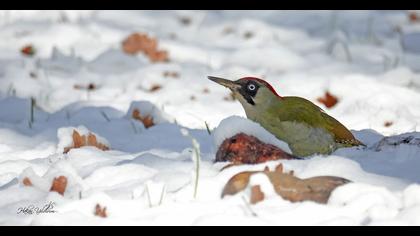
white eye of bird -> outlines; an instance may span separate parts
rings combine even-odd
[[[256,86],[253,84],[249,84],[248,87],[249,90],[252,91],[256,89]]]

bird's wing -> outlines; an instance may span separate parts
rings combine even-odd
[[[286,112],[278,112],[279,119],[283,121],[291,121],[302,122],[314,127],[324,128],[328,131],[333,135],[336,142],[342,144],[346,146],[350,146],[365,145],[356,139],[353,135],[345,126],[335,119],[327,114],[319,107],[308,100],[298,97],[284,97],[282,107],[283,105],[282,111],[288,111]]]
[[[363,143],[356,139],[352,133],[342,124],[334,118],[322,111],[321,115],[325,120],[325,128],[331,132],[334,136],[336,142],[342,144],[346,146],[353,146],[364,145]]]

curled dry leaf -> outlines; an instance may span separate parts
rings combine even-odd
[[[147,128],[148,128],[155,125],[154,120],[153,122],[153,117],[152,117],[149,115],[143,116],[140,114],[140,110],[136,108],[136,109],[133,110],[132,114],[132,118],[133,118],[141,122],[142,122],[146,129]]]
[[[94,134],[90,133],[87,136],[87,138],[85,135],[81,135],[75,130],[73,130],[72,138],[73,140],[73,145],[69,147],[64,148],[63,154],[64,153],[68,153],[71,149],[75,148],[79,148],[85,146],[92,146],[96,147],[101,150],[105,151],[111,149],[107,146],[97,141],[97,137]]]
[[[95,209],[94,215],[99,217],[106,218],[107,216],[106,207],[102,207],[100,204],[96,204]]]
[[[136,54],[140,52],[144,52],[145,53],[154,50],[156,50],[157,46],[157,40],[153,38],[150,38],[147,34],[139,33],[134,33],[130,35],[122,42],[122,48],[125,53],[130,54]]]
[[[152,62],[167,62],[169,61],[168,52],[164,50],[160,50],[158,51],[152,51],[146,52],[146,54]]]
[[[393,123],[392,121],[386,121],[384,124],[385,127],[389,127],[394,124]]]
[[[413,23],[420,22],[420,18],[418,14],[416,13],[418,12],[411,11],[409,12],[408,13],[408,17],[410,22]]]
[[[26,186],[33,186],[32,182],[31,181],[28,177],[25,177],[22,182],[23,182],[23,185]]]
[[[259,202],[264,200],[264,194],[261,190],[260,185],[255,185],[251,187],[251,193],[250,202],[251,204],[255,204]]]
[[[27,45],[21,48],[21,53],[26,56],[33,56],[35,53],[36,52],[34,47],[31,45]]]
[[[87,87],[88,90],[95,90],[96,89],[96,85],[92,83],[89,83]]]
[[[350,181],[343,178],[331,176],[321,176],[303,179],[296,177],[289,173],[283,173],[283,167],[277,166],[275,171],[270,171],[266,167],[264,171],[249,171],[241,172],[233,176],[226,184],[222,192],[222,198],[226,195],[233,195],[243,190],[248,186],[250,178],[253,174],[260,173],[264,173],[269,179],[274,188],[276,193],[284,199],[294,202],[306,201],[307,200],[314,201],[320,203],[325,203],[327,202],[332,191],[339,186],[349,183]],[[251,189],[251,193],[254,191],[254,199],[251,194],[251,202],[256,199],[261,199],[260,189]]]
[[[283,173],[284,168],[283,167],[282,163],[281,163],[275,167],[275,172]],[[265,171],[270,171],[266,169],[265,169]]]
[[[163,50],[158,50],[158,44],[157,39],[149,37],[147,34],[139,33],[133,33],[125,39],[122,43],[122,48],[125,53],[134,55],[140,52],[144,53],[152,62],[165,62],[169,61],[168,52]]]
[[[58,194],[64,195],[65,190],[67,186],[67,178],[64,176],[60,176],[55,178],[54,179],[52,185],[50,189],[50,191],[54,191],[60,193]]]
[[[239,192],[240,191],[244,190],[249,183],[249,180],[251,175],[256,173],[260,173],[260,171],[245,171],[237,174],[230,178],[226,185],[225,186],[222,192],[222,198],[226,195],[233,195]]]
[[[339,186],[351,182],[343,178],[331,176],[322,176],[314,177],[306,179],[301,179],[290,174],[281,173],[277,172],[269,172],[265,173],[269,178],[276,192],[280,196],[285,199],[293,202],[297,202],[309,200],[314,201],[320,203],[327,203],[327,202],[332,191]]]
[[[73,136],[73,142],[74,148],[79,148],[85,145],[85,138],[84,134],[82,137],[75,129],[73,132],[72,138]]]
[[[288,153],[277,147],[273,145],[264,143],[257,138],[253,136],[243,133],[239,133],[230,138],[225,139],[219,147],[216,156],[216,162],[223,162],[227,161],[236,163],[247,164],[253,164],[260,163],[272,160],[287,159],[300,159],[293,155]]]
[[[149,90],[150,92],[154,92],[159,90],[163,87],[162,86],[158,84],[154,84],[154,86],[153,84]]]
[[[328,108],[330,108],[336,105],[338,101],[338,98],[330,93],[329,91],[326,91],[324,97],[320,97],[316,100],[321,103],[322,103]]]

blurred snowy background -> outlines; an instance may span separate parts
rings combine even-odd
[[[420,173],[420,11],[11,11],[1,10],[0,15],[0,224],[308,224],[420,224]],[[333,175],[349,178],[357,183],[342,187],[327,206],[311,202],[293,203],[273,198],[253,207],[260,217],[249,216],[241,197],[220,200],[221,187],[234,172],[220,173],[213,163],[215,152],[214,137],[208,134],[207,127],[212,131],[224,119],[233,115],[246,116],[239,103],[232,100],[227,90],[206,79],[209,74],[236,80],[247,75],[263,78],[272,84],[280,95],[302,96],[319,105],[353,131],[357,137],[368,145],[369,150],[342,149],[328,157],[317,157],[303,161],[282,161],[286,167],[294,170],[298,176]],[[180,133],[182,126],[201,144],[202,172],[198,199],[192,200],[191,174],[194,170],[191,158],[191,140]],[[71,131],[77,126],[81,133],[94,132],[100,141],[110,146],[111,152],[89,147],[74,149],[63,155],[63,149],[71,143]],[[16,214],[16,208],[36,202],[41,205],[51,200],[55,202],[58,213],[33,215]],[[160,51],[134,54],[123,43],[134,32]],[[50,182],[58,175],[68,176],[69,183],[64,196],[48,191]],[[148,128],[132,116],[135,108],[153,116],[153,126]],[[97,202],[108,206],[109,218],[97,218],[92,212]],[[328,92],[339,101],[328,108],[318,100]],[[156,191],[158,200],[164,191],[166,200],[151,208],[150,192]],[[26,188],[21,180],[29,176],[36,188]],[[384,143],[382,137],[397,134]],[[265,165],[251,167],[257,169]]]

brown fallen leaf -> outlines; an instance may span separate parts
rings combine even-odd
[[[147,34],[139,33],[134,33],[130,35],[122,42],[122,48],[125,53],[130,54],[136,54],[140,52],[147,52],[152,50],[156,50],[157,46],[157,42],[156,39],[149,38]]]
[[[201,91],[205,94],[207,94],[211,91],[207,88],[205,88]]]
[[[278,164],[275,168],[275,172],[283,173],[284,168],[283,167],[282,163]]]
[[[227,195],[233,195],[243,190],[248,186],[250,178],[253,174],[260,173],[266,174],[273,186],[276,193],[284,199],[294,202],[304,201],[308,200],[320,203],[325,203],[327,202],[332,191],[339,186],[349,183],[350,181],[343,178],[331,176],[321,176],[304,179],[299,178],[287,173],[283,173],[283,167],[276,167],[276,171],[270,171],[266,167],[264,171],[247,171],[241,172],[233,176],[226,184],[222,192],[222,198]]]
[[[223,162],[227,161],[232,162],[246,164],[255,164],[264,162],[272,160],[287,159],[300,159],[293,155],[288,153],[277,147],[271,144],[264,143],[257,138],[253,136],[243,133],[239,133],[230,138],[225,139],[219,147],[216,154],[215,162]]]
[[[328,91],[326,91],[324,95],[324,97],[320,97],[316,100],[319,102],[323,104],[328,108],[330,108],[336,105],[338,102],[339,101],[337,97],[333,95]]]
[[[33,186],[33,185],[31,181],[28,177],[25,177],[22,182],[24,186]]]
[[[90,90],[95,90],[96,89],[96,85],[92,83],[89,83],[87,89]]]
[[[96,203],[94,215],[99,217],[106,218],[107,216],[106,207],[101,207],[101,205],[97,204]]]
[[[158,84],[154,84],[154,86],[153,84],[149,90],[149,92],[154,92],[159,90],[162,89],[162,86]]]
[[[250,202],[251,204],[255,204],[264,200],[264,194],[261,190],[260,185],[256,185],[251,187],[251,193]]]
[[[36,52],[34,47],[31,45],[27,45],[21,48],[21,53],[26,56],[33,56],[35,53]]]
[[[154,120],[153,122],[153,117],[149,116],[151,115],[142,116],[140,113],[139,109],[135,108],[132,113],[132,118],[133,118],[142,122],[146,129],[147,128],[148,128],[155,125]]]
[[[389,127],[394,124],[393,123],[392,121],[386,121],[384,124],[385,127]]]
[[[101,150],[106,151],[110,149],[108,146],[97,141],[97,137],[94,134],[90,133],[89,133],[87,137],[85,135],[81,135],[75,130],[73,130],[73,132],[72,136],[73,142],[72,146],[66,147],[64,149],[63,153],[68,153],[71,149],[75,148],[79,148],[85,146],[93,146]]]
[[[73,137],[73,147],[75,148],[79,148],[86,145],[85,135],[84,137],[84,135],[80,135],[76,130],[73,130],[72,139]]]
[[[420,18],[416,12],[409,12],[408,15],[409,21],[412,23],[420,22]]]
[[[146,53],[146,54],[152,62],[169,62],[168,52],[165,50],[158,50],[154,51],[150,51]]]
[[[89,146],[93,146],[97,145],[97,141],[96,136],[90,133],[89,132],[87,139],[87,145]]]
[[[345,179],[339,177],[329,176],[322,176],[305,179],[301,179],[290,174],[281,173],[275,172],[268,172],[270,173],[265,173],[269,178],[277,194],[283,198],[292,202],[298,202],[308,200],[314,201],[320,203],[325,203],[327,202],[332,191],[337,187],[344,184],[348,183],[349,181]]]
[[[122,48],[125,53],[133,55],[141,52],[149,58],[151,62],[165,62],[169,61],[168,52],[163,50],[158,50],[158,44],[157,39],[149,37],[147,34],[139,33],[133,33],[126,38],[122,43]]]
[[[64,195],[65,190],[67,186],[67,178],[64,176],[60,176],[55,178],[54,179],[52,185],[50,189],[50,191],[54,191],[60,193],[58,194]]]
[[[233,195],[240,191],[244,190],[249,183],[250,176],[253,174],[257,173],[261,173],[261,171],[245,171],[237,174],[230,178],[226,185],[225,186],[222,192],[222,198],[226,195]]]

